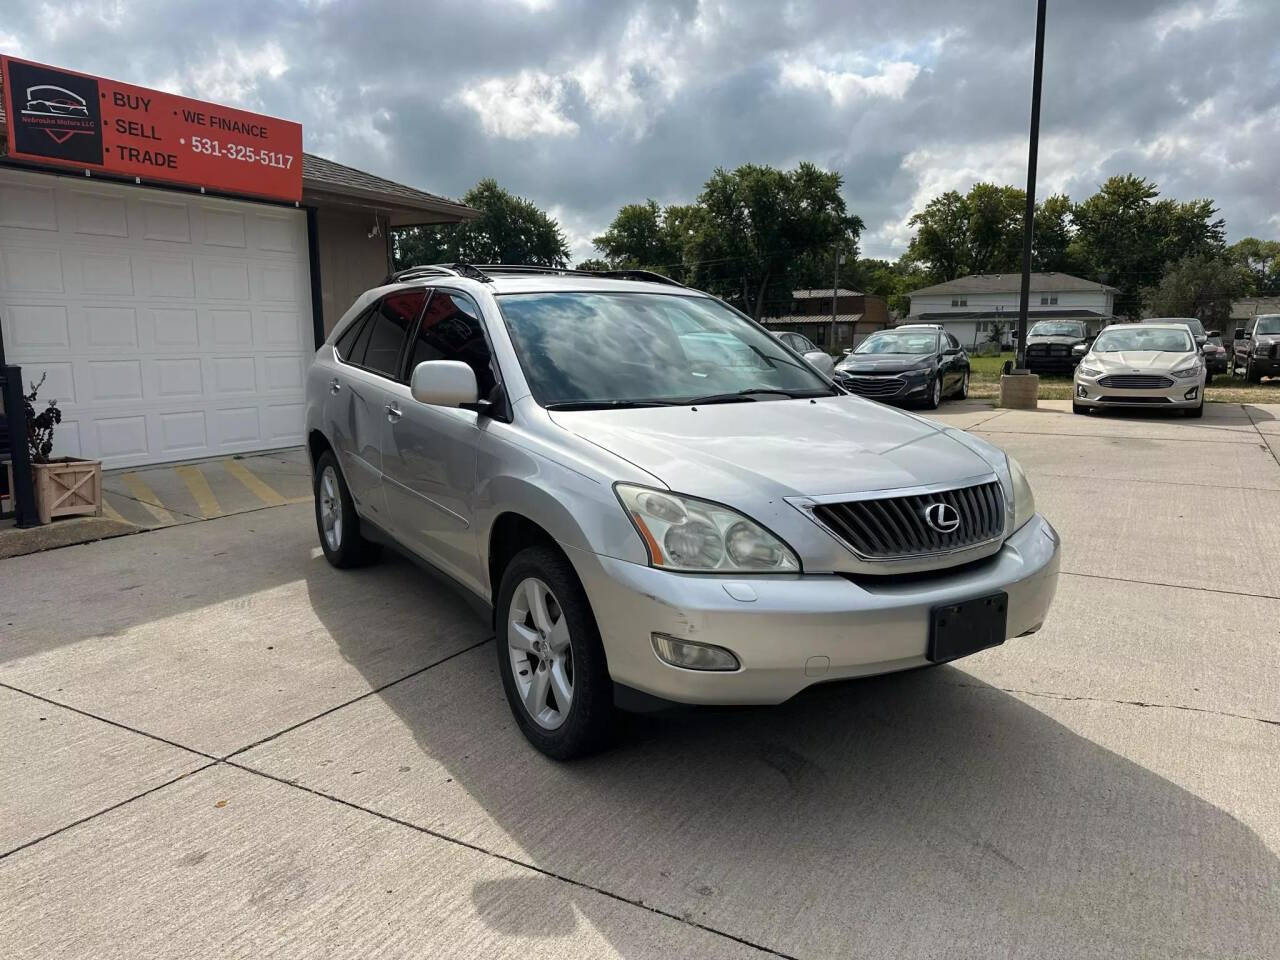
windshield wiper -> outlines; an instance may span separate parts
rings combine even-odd
[[[740,402],[755,402],[754,395],[763,394],[783,396],[791,399],[825,397],[834,395],[828,391],[790,391],[776,388],[760,387],[754,387],[734,392],[713,394],[681,401],[681,405],[689,405]]]
[[[670,406],[671,402],[655,400],[599,399],[586,399],[554,402],[543,405],[546,410],[553,411],[596,410]]]

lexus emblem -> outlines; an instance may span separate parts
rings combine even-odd
[[[943,534],[950,534],[956,531],[960,525],[961,519],[957,510],[949,504],[942,502],[934,502],[925,507],[923,514],[925,520],[932,529]]]

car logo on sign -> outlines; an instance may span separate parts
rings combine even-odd
[[[949,504],[941,502],[936,502],[924,507],[923,516],[927,524],[935,531],[945,534],[951,534],[959,528],[961,519],[957,510]]]

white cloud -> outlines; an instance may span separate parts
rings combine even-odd
[[[563,79],[540,71],[526,70],[513,76],[489,78],[463,87],[456,99],[475,112],[485,133],[490,136],[516,140],[526,140],[538,136],[567,136],[577,133],[579,125],[563,113],[565,83]]]
[[[900,100],[904,97],[920,72],[920,66],[910,61],[896,61],[879,63],[875,73],[863,74],[851,71],[829,70],[805,62],[789,59],[780,67],[779,78],[783,86],[795,89],[826,91],[836,106],[843,106],[853,101],[873,97],[883,97]]]
[[[209,101],[250,106],[262,106],[256,90],[262,79],[277,79],[289,69],[289,63],[282,46],[273,40],[254,48],[245,48],[228,45],[219,47],[214,56],[188,66],[177,82],[178,92]]]
[[[1244,14],[1239,0],[1213,0],[1213,2],[1190,2],[1154,17],[1153,24],[1157,38],[1162,43],[1175,31],[1194,31],[1212,23],[1241,18]]]

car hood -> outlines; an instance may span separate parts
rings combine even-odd
[[[875,356],[846,358],[837,367],[838,372],[847,373],[900,373],[910,370],[927,368],[929,357],[918,355],[895,354]]]
[[[857,397],[841,396],[810,401],[806,399],[597,411],[554,411],[550,416],[559,427],[639,467],[680,493],[733,503],[748,497],[817,496],[957,481],[991,474],[994,467],[935,423]]]
[[[1111,353],[1090,353],[1087,360],[1089,366],[1102,369],[1104,373],[1163,372],[1186,365],[1189,357],[1194,356],[1184,352],[1128,351]]]
[[[1057,344],[1072,345],[1080,342],[1086,338],[1079,336],[1050,336],[1040,335],[1038,336],[1028,336],[1026,343],[1027,345],[1038,344]]]

